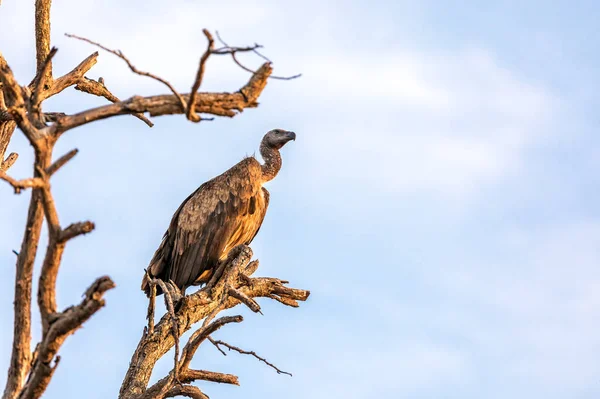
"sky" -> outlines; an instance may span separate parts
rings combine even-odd
[[[194,125],[180,116],[156,117],[153,129],[132,117],[121,117],[88,125],[65,134],[56,148],[56,156],[78,147],[79,155],[53,178],[53,190],[62,224],[91,219],[97,230],[68,243],[58,282],[59,307],[75,304],[95,277],[110,275],[118,286],[106,295],[107,305],[67,341],[46,398],[62,398],[68,392],[86,389],[87,398],[116,397],[130,358],[143,330],[147,302],[138,284],[177,206],[198,186],[256,151],[264,132],[276,127],[295,131],[298,139],[282,149],[283,169],[268,186],[272,197],[265,221],[251,248],[261,264],[257,274],[288,279],[291,286],[311,290],[311,297],[296,310],[262,299],[263,317],[238,307],[246,321],[222,329],[213,336],[258,353],[294,376],[279,375],[254,359],[233,353],[223,357],[214,347],[202,346],[191,366],[239,375],[241,387],[199,383],[209,397],[366,398],[597,398],[600,394],[600,173],[597,104],[600,5],[595,2],[439,1],[163,1],[67,0],[52,4],[52,43],[59,48],[54,65],[55,74],[63,74],[96,49],[62,35],[71,32],[122,50],[138,68],[163,76],[184,93],[191,87],[198,60],[206,45],[202,29],[217,30],[228,43],[242,46],[260,42],[279,76],[302,73],[302,78],[290,81],[270,80],[256,107],[234,117]],[[30,192],[15,196],[7,184],[0,186],[0,263],[6,272],[0,290],[0,369],[7,369],[11,348],[14,253],[19,248]],[[0,48],[21,84],[29,82],[34,72],[33,1],[3,0],[0,10],[1,37]],[[132,74],[121,60],[103,51],[88,77],[104,77],[107,86],[120,98],[167,93],[159,83]],[[235,91],[250,77],[226,58],[213,58],[208,65],[202,90]],[[47,102],[47,110],[76,112],[105,102],[71,89]],[[30,177],[32,150],[18,132],[9,147],[21,155],[10,174],[18,178]],[[153,381],[169,372],[172,359],[168,354],[156,367]],[[247,55],[243,61],[256,68],[263,60]],[[44,250],[40,245],[36,273]]]

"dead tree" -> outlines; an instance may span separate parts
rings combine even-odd
[[[17,194],[26,189],[31,189],[31,197],[22,244],[17,256],[15,282],[13,347],[3,399],[27,399],[40,397],[48,386],[60,360],[59,351],[64,341],[105,304],[104,293],[116,286],[108,276],[100,277],[90,285],[80,303],[60,311],[56,299],[56,283],[62,256],[68,241],[93,230],[95,225],[89,221],[72,223],[66,227],[60,221],[51,190],[51,178],[78,153],[76,149],[54,159],[53,148],[62,135],[79,126],[119,115],[132,115],[151,127],[153,123],[147,117],[182,113],[189,121],[198,123],[206,119],[200,115],[232,117],[246,109],[258,106],[257,100],[271,75],[272,67],[268,60],[255,71],[241,64],[236,56],[240,52],[256,52],[260,46],[230,47],[220,40],[222,46],[217,48],[212,33],[204,31],[208,44],[198,63],[198,68],[189,94],[181,94],[167,81],[150,73],[141,71],[121,52],[73,35],[121,58],[133,72],[160,81],[170,90],[169,94],[146,97],[135,96],[122,101],[110,92],[101,78],[95,80],[86,76],[97,61],[98,52],[94,52],[64,76],[55,77],[52,72],[52,60],[58,51],[50,45],[50,0],[35,0],[35,27],[37,72],[30,84],[22,85],[17,82],[7,62],[0,52],[0,178],[12,186]],[[243,303],[255,312],[261,312],[256,297],[275,299],[285,305],[295,307],[309,296],[308,291],[286,287],[287,282],[274,278],[251,277],[258,267],[258,260],[251,261],[252,251],[247,247],[235,248],[226,262],[222,263],[212,281],[199,291],[184,298],[175,308],[168,302],[169,311],[155,325],[153,299],[148,314],[149,322],[133,355],[119,394],[120,398],[162,398],[180,396],[203,398],[208,397],[191,383],[198,380],[238,384],[237,376],[190,368],[190,362],[200,344],[208,341],[217,347],[252,355],[282,373],[279,369],[253,352],[246,351],[211,337],[214,332],[226,324],[242,322],[242,316],[216,317],[220,311]],[[229,55],[235,63],[252,74],[249,80],[238,92],[228,93],[200,92],[206,62],[214,55]],[[108,99],[109,104],[69,115],[58,112],[43,112],[43,101],[70,88]],[[41,316],[42,339],[33,349],[31,341],[32,284],[35,261],[43,220],[47,223],[49,234],[45,255],[39,275],[37,302]],[[4,157],[16,127],[24,134],[34,151],[33,177],[21,180],[13,179],[7,172],[19,156],[14,152]],[[153,385],[147,386],[155,363],[174,346],[176,354],[172,371]],[[196,330],[180,351],[179,336],[201,321],[201,327]]]

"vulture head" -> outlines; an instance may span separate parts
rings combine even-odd
[[[288,141],[295,140],[296,136],[295,132],[288,131],[281,129],[273,129],[266,134],[263,139],[263,143],[268,147],[278,150],[284,146]]]

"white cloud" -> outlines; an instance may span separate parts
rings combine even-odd
[[[306,70],[305,83],[299,90],[316,93],[310,100],[315,108],[322,108],[324,116],[306,118],[301,127],[314,139],[309,145],[314,152],[314,165],[329,163],[328,173],[318,173],[321,184],[330,184],[332,178],[345,184],[349,181],[358,182],[389,192],[430,192],[461,201],[469,200],[482,186],[519,171],[526,148],[554,132],[548,130],[557,117],[558,100],[544,88],[528,84],[500,66],[491,54],[481,50],[467,50],[453,54],[407,53],[392,56],[365,54],[321,56],[305,61],[302,70]]]

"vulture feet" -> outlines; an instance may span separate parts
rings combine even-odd
[[[174,305],[178,303],[185,295],[185,292],[182,293],[182,292],[172,280],[169,280],[166,284],[166,286],[168,290]]]

